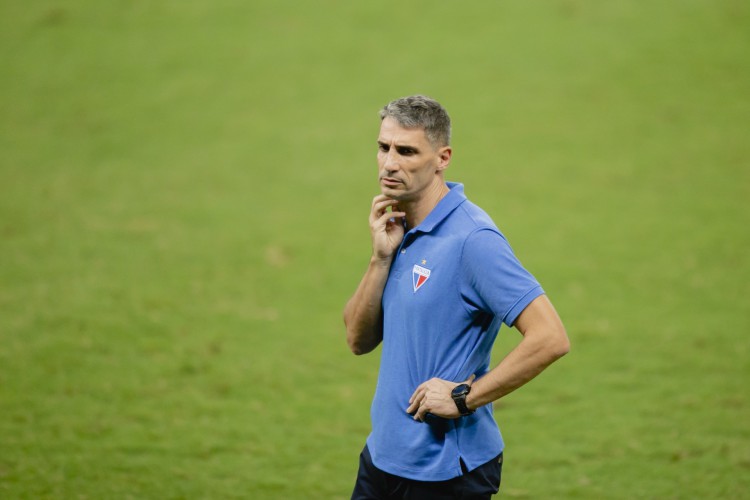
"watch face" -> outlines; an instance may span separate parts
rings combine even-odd
[[[468,394],[470,390],[470,386],[466,384],[461,384],[457,386],[452,390],[452,395],[453,397],[457,397]]]

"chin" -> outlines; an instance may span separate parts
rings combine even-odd
[[[389,198],[399,201],[403,201],[408,198],[404,192],[384,187],[381,187],[381,193]]]

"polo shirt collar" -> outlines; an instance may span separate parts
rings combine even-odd
[[[462,183],[446,182],[446,184],[450,190],[439,202],[423,221],[420,225],[413,229],[414,232],[420,232],[429,233],[451,213],[456,208],[467,199],[464,193],[464,188]]]

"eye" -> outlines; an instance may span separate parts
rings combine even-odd
[[[398,153],[403,156],[410,156],[416,153],[417,152],[413,149],[409,147],[400,147],[398,148],[397,149]]]
[[[390,151],[389,150],[389,146],[387,144],[379,143],[378,146],[379,151],[386,152]]]

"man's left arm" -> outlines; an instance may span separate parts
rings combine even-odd
[[[514,326],[523,336],[521,342],[512,350],[505,357],[496,367],[474,383],[466,401],[468,408],[472,410],[501,398],[530,381],[556,360],[569,352],[570,343],[561,320],[549,299],[544,295],[540,295],[530,303],[516,319]]]
[[[571,347],[564,327],[560,318],[546,295],[540,295],[529,304],[516,319],[514,326],[523,336],[521,342],[493,369],[480,379],[473,381],[473,377],[464,382],[473,386],[466,398],[466,406],[471,410],[492,402],[508,394],[531,380],[553,362],[567,353]],[[423,420],[427,413],[446,418],[459,418],[460,414],[451,396],[451,391],[458,383],[434,378],[420,385],[415,391],[410,399],[407,412],[413,414],[415,419]]]

